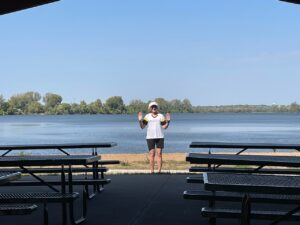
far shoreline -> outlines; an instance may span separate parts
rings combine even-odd
[[[7,117],[30,117],[39,116],[43,117],[52,116],[56,117],[65,116],[112,116],[124,116],[122,115],[132,116],[136,115],[135,113],[109,114],[104,114],[100,113],[102,114],[0,114],[0,118]],[[173,113],[171,112],[172,115],[198,115],[217,114],[238,114],[242,115],[249,114],[262,114],[269,115],[273,114],[290,115],[299,115],[300,113],[300,112],[183,112],[185,113],[175,112]],[[163,114],[166,112],[162,112]]]

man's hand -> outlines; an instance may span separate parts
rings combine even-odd
[[[140,112],[138,114],[138,120],[141,121],[143,120],[143,114],[144,113]]]

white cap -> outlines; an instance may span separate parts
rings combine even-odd
[[[149,106],[148,107],[149,110],[152,106],[157,106],[158,108],[158,103],[156,102],[150,102]]]

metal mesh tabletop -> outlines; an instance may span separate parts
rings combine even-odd
[[[300,144],[285,144],[265,143],[235,143],[217,142],[193,142],[190,144],[190,148],[239,148],[258,149],[300,149]]]
[[[58,193],[52,192],[54,193],[48,192],[44,193],[40,192],[32,193],[28,192],[30,193],[0,193],[1,204],[2,203],[6,204],[11,203],[31,203],[52,202],[60,202],[60,200],[71,201],[79,197],[79,193],[76,192],[72,193]]]
[[[12,173],[6,172],[0,172],[0,185],[7,183],[11,181],[13,181],[19,179],[21,177],[21,173],[19,172]]]
[[[0,145],[0,150],[29,150],[53,149],[60,149],[58,148],[67,149],[76,149],[81,148],[79,149],[88,148],[108,148],[112,147],[117,146],[117,144],[113,142],[103,142],[101,143],[78,143],[58,144],[44,144],[24,145]]]
[[[41,166],[62,165],[78,165],[89,164],[97,161],[100,160],[100,156],[80,155],[71,155],[73,156],[61,155],[57,156],[53,155],[47,155],[45,156],[10,156],[0,157],[0,166],[4,167],[9,166]]]
[[[274,156],[252,155],[243,155],[221,154],[207,154],[195,153],[191,153],[186,157],[186,161],[188,161],[192,163],[205,164],[212,164],[235,165],[253,165],[262,166],[260,165],[267,166],[281,166],[296,167],[300,167],[300,157],[290,156]]]
[[[287,176],[265,175],[236,174],[220,173],[204,173],[204,183],[205,189],[209,190],[222,191],[245,192],[280,194],[284,195],[287,194],[300,194],[300,176]]]

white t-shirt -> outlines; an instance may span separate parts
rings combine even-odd
[[[148,125],[147,130],[147,135],[146,139],[151,139],[164,138],[163,130],[162,128],[162,124],[166,122],[165,117],[161,114],[157,114],[157,116],[155,117],[150,113],[144,117],[144,122]]]

